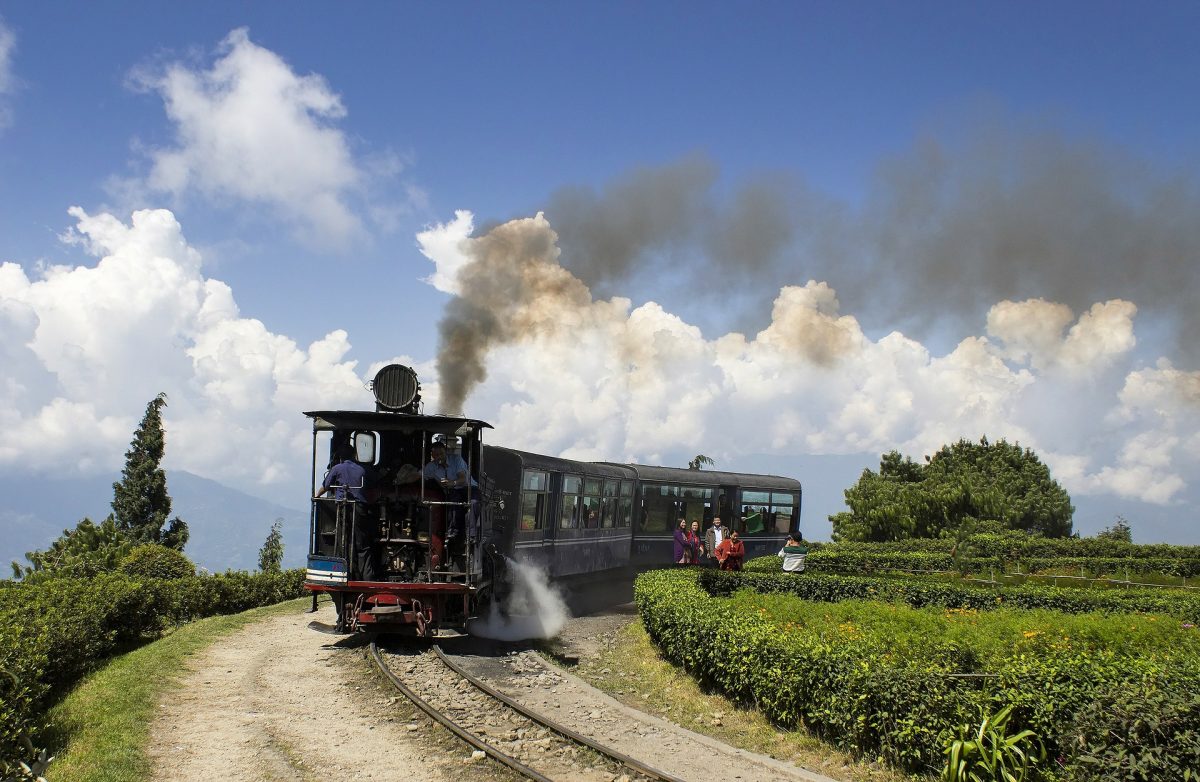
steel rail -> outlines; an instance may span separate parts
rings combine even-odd
[[[506,695],[466,671],[446,655],[439,645],[434,644],[432,648],[440,660],[448,667],[483,692],[501,702],[528,719],[623,765],[660,782],[685,782],[685,781],[593,740],[536,712],[530,710]]]
[[[475,734],[460,726],[418,695],[400,680],[383,660],[376,642],[371,641],[370,650],[376,665],[400,692],[428,715],[457,736],[494,759],[535,782],[555,782],[491,745]]]

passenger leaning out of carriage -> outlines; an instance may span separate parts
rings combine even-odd
[[[802,535],[797,532],[789,536],[784,547],[778,552],[778,556],[782,558],[782,569],[786,572],[804,572],[807,549],[803,544]]]
[[[427,479],[436,480],[446,492],[448,500],[452,502],[465,502],[468,497],[468,486],[471,490],[471,522],[469,531],[465,529],[463,507],[450,507],[446,539],[449,543],[467,532],[472,539],[476,537],[475,521],[478,502],[476,495],[477,483],[469,474],[467,464],[458,453],[450,453],[443,442],[433,442],[431,450],[431,460],[423,469],[422,474]]]
[[[354,512],[353,540],[354,558],[358,576],[361,580],[373,581],[377,578],[372,543],[377,533],[375,522],[368,510],[366,492],[366,469],[354,459],[353,452],[348,448],[338,449],[335,459],[336,463],[329,469],[315,498],[323,497],[330,489],[334,489],[334,498],[339,501],[349,500],[353,502]]]
[[[732,530],[728,537],[717,546],[716,555],[721,570],[738,571],[742,570],[742,566],[745,553],[744,545],[740,539],[738,531]]]

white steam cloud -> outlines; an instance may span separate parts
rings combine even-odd
[[[571,617],[570,613],[559,591],[551,585],[545,571],[531,564],[509,560],[508,564],[511,581],[511,592],[503,609],[495,601],[491,605],[488,616],[471,621],[467,630],[473,635],[505,641],[551,638],[557,634]]]

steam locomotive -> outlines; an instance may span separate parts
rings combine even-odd
[[[427,636],[466,628],[467,621],[505,603],[513,562],[527,562],[544,570],[555,584],[570,592],[601,584],[613,595],[613,586],[630,583],[638,571],[671,564],[676,520],[700,521],[706,529],[715,515],[742,535],[748,558],[778,551],[790,532],[798,531],[802,492],[800,482],[786,477],[602,462],[581,462],[483,444],[482,435],[491,425],[473,418],[420,414],[420,385],[412,369],[396,364],[382,368],[370,384],[376,400],[375,411],[309,411],[314,430],[309,552],[305,588],[330,594],[338,611],[336,626],[313,625],[328,632],[391,631]],[[431,455],[438,447],[450,454],[449,463],[463,465],[469,477],[455,488],[437,468],[430,469]],[[362,467],[359,485],[331,484],[329,471],[343,457]]]

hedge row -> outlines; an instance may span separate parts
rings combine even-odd
[[[804,726],[845,749],[870,756],[880,755],[905,769],[924,773],[940,769],[942,746],[960,724],[976,724],[982,715],[1015,704],[1013,731],[1029,727],[1045,740],[1051,758],[1061,757],[1077,778],[1103,778],[1110,768],[1107,757],[1145,756],[1147,747],[1130,744],[1122,734],[1086,747],[1102,753],[1097,775],[1089,777],[1077,752],[1082,743],[1072,737],[1100,735],[1107,713],[1088,713],[1095,724],[1080,722],[1087,706],[1097,703],[1127,703],[1129,692],[1169,694],[1177,725],[1185,726],[1153,747],[1152,774],[1129,779],[1153,779],[1165,769],[1200,768],[1200,739],[1177,735],[1200,718],[1200,700],[1193,696],[1200,676],[1200,661],[1186,656],[1126,654],[1118,648],[1081,649],[1070,644],[1046,645],[1035,654],[1019,653],[982,663],[968,650],[926,636],[909,644],[853,642],[831,633],[805,632],[803,626],[783,630],[756,611],[735,611],[729,600],[712,597],[697,583],[697,572],[672,570],[646,573],[636,580],[635,596],[643,623],[664,656],[742,703],[755,703],[768,718],[784,727]],[[1157,713],[1137,713],[1126,721],[1159,723]],[[922,653],[905,656],[896,648],[920,648]]]
[[[983,533],[969,536],[962,542],[979,556],[1015,559],[1024,557],[1043,558],[1073,557],[1088,558],[1138,559],[1142,558],[1200,560],[1200,546],[1188,546],[1168,544],[1137,544],[1116,540],[1096,538],[1048,538],[1021,532]],[[955,547],[956,539],[947,537],[881,542],[841,542],[817,547],[880,553],[915,551],[948,553]]]
[[[88,579],[52,579],[35,584],[7,583],[0,593],[0,779],[16,772],[11,761],[27,758],[44,727],[39,717],[52,700],[110,655],[160,634],[166,627],[206,616],[234,613],[302,596],[303,570],[281,573],[253,574],[239,573],[165,580],[111,573]]]
[[[1001,606],[1032,609],[1049,609],[1071,614],[1093,613],[1157,613],[1200,624],[1200,593],[1159,589],[1091,590],[1030,584],[994,587],[935,582],[920,579],[838,575],[813,572],[798,574],[780,572],[778,557],[762,557],[747,563],[746,570],[739,574],[714,570],[700,570],[700,585],[712,595],[728,596],[743,586],[762,593],[788,593],[809,601],[834,602],[851,599],[872,599],[899,602],[915,607],[933,606],[987,610]]]
[[[1018,552],[988,554],[978,549],[967,548],[971,553],[956,557],[947,550],[917,550],[898,548],[891,544],[833,544],[809,552],[808,568],[835,573],[865,573],[891,571],[938,571],[947,572],[959,569],[979,573],[995,568],[1005,571],[1019,568],[1022,573],[1032,574],[1063,570],[1085,573],[1093,577],[1158,574],[1180,577],[1194,577],[1200,574],[1200,558],[1164,557],[1039,556]]]

